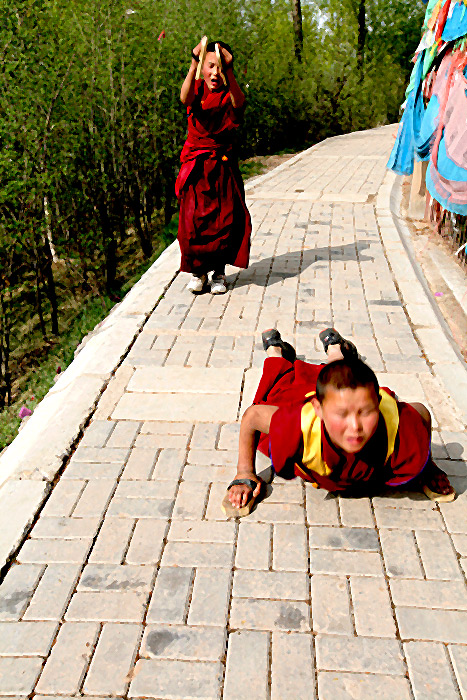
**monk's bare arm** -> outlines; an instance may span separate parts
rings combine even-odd
[[[197,65],[196,61],[192,58],[192,62],[182,86],[180,94],[180,99],[183,104],[188,106],[191,105],[194,100],[195,94],[195,76]]]
[[[193,57],[186,77],[182,85],[180,95],[180,99],[183,104],[188,106],[193,103],[195,96],[195,77],[198,63]],[[201,49],[201,41],[193,50],[193,54],[199,57]]]
[[[245,97],[236,80],[233,70],[233,56],[224,47],[220,47],[224,72],[228,85],[232,104],[234,108],[241,108],[245,101]]]
[[[231,100],[233,107],[237,109],[242,107],[245,101],[245,97],[235,78],[232,67],[229,67],[225,72],[228,83]]]
[[[239,451],[236,478],[252,478],[256,481],[255,458],[256,450],[260,433],[269,434],[271,420],[274,413],[278,410],[278,406],[262,405],[252,405],[245,412],[242,418],[240,429],[239,444]],[[240,507],[247,502],[250,489],[245,485],[232,486],[229,492],[229,499],[234,506]],[[254,493],[255,496],[259,493],[260,483]]]

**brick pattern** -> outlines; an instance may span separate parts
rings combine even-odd
[[[228,275],[236,287],[222,297],[188,295],[185,275],[177,275],[121,366],[127,377],[111,400],[104,399],[0,587],[0,696],[47,699],[74,697],[132,697],[234,699],[246,695],[263,700],[339,700],[350,697],[461,699],[467,692],[467,520],[465,504],[467,442],[451,399],[443,397],[408,322],[383,244],[397,243],[388,212],[377,210],[368,198],[380,190],[393,128],[384,128],[355,140],[347,136],[323,143],[249,192],[255,231],[250,268]],[[275,479],[266,498],[247,519],[227,521],[219,505],[235,469],[241,407],[249,404],[263,356],[260,331],[276,325],[306,359],[321,362],[323,353],[315,336],[324,325],[335,325],[354,341],[378,374],[382,384],[429,404],[437,396],[433,453],[462,491],[456,503],[437,506],[416,493],[390,491],[371,498],[335,497],[301,482]],[[141,409],[150,392],[140,377],[151,377],[155,367],[177,376],[183,367],[196,384],[158,393],[157,411]],[[205,417],[213,395],[198,393],[213,367],[223,380],[215,396],[216,411]],[[136,419],[118,414],[121,396],[141,410]],[[225,394],[232,376],[244,378],[230,395]]]

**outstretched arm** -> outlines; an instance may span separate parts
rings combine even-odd
[[[240,430],[239,443],[239,452],[236,478],[252,478],[256,481],[257,480],[255,468],[255,455],[260,433],[269,434],[271,420],[274,413],[278,410],[278,406],[262,405],[252,405],[245,412],[242,418]],[[247,503],[250,490],[248,486],[244,485],[235,485],[229,491],[229,500],[235,507],[239,508]],[[254,496],[258,495],[262,483],[258,482],[258,485],[254,492]]]
[[[195,58],[192,58],[190,67],[181,88],[180,99],[183,104],[188,106],[193,103],[195,95],[195,78],[198,62]],[[193,50],[193,54],[199,58],[201,50],[201,41]]]

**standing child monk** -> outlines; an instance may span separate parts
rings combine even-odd
[[[255,452],[257,447],[271,458],[274,471],[285,478],[301,477],[315,486],[333,492],[368,493],[385,485],[397,488],[413,487],[424,492],[431,500],[450,501],[455,498],[455,492],[445,474],[434,463],[431,456],[431,419],[426,407],[418,403],[411,404],[399,401],[389,389],[379,387],[375,374],[358,356],[356,347],[332,328],[319,333],[329,360],[327,365],[316,365],[296,360],[294,349],[282,340],[278,331],[273,329],[263,333],[263,345],[269,356],[265,361],[261,380],[252,406],[247,409],[241,421],[238,465],[236,478],[229,486],[222,505],[225,513],[230,516],[247,515],[261,491],[262,483],[255,471]]]
[[[180,97],[188,112],[188,135],[181,154],[181,167],[176,184],[176,192],[180,205],[178,238],[181,251],[181,271],[193,273],[187,288],[194,293],[204,292],[208,281],[208,273],[212,272],[210,290],[212,294],[226,293],[225,267],[227,263],[243,268],[248,267],[251,227],[251,219],[246,206],[243,184],[234,148],[234,135],[242,120],[245,98],[233,74],[233,55],[229,45],[219,42],[208,44],[202,71],[204,80],[196,80],[195,76],[201,50],[201,42],[193,49],[191,65],[181,89]]]

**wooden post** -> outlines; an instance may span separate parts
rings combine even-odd
[[[426,196],[426,187],[425,180],[428,161],[418,161],[416,160],[414,164],[414,168],[412,176],[408,210],[408,215],[411,219],[418,220],[422,220],[425,218]]]

